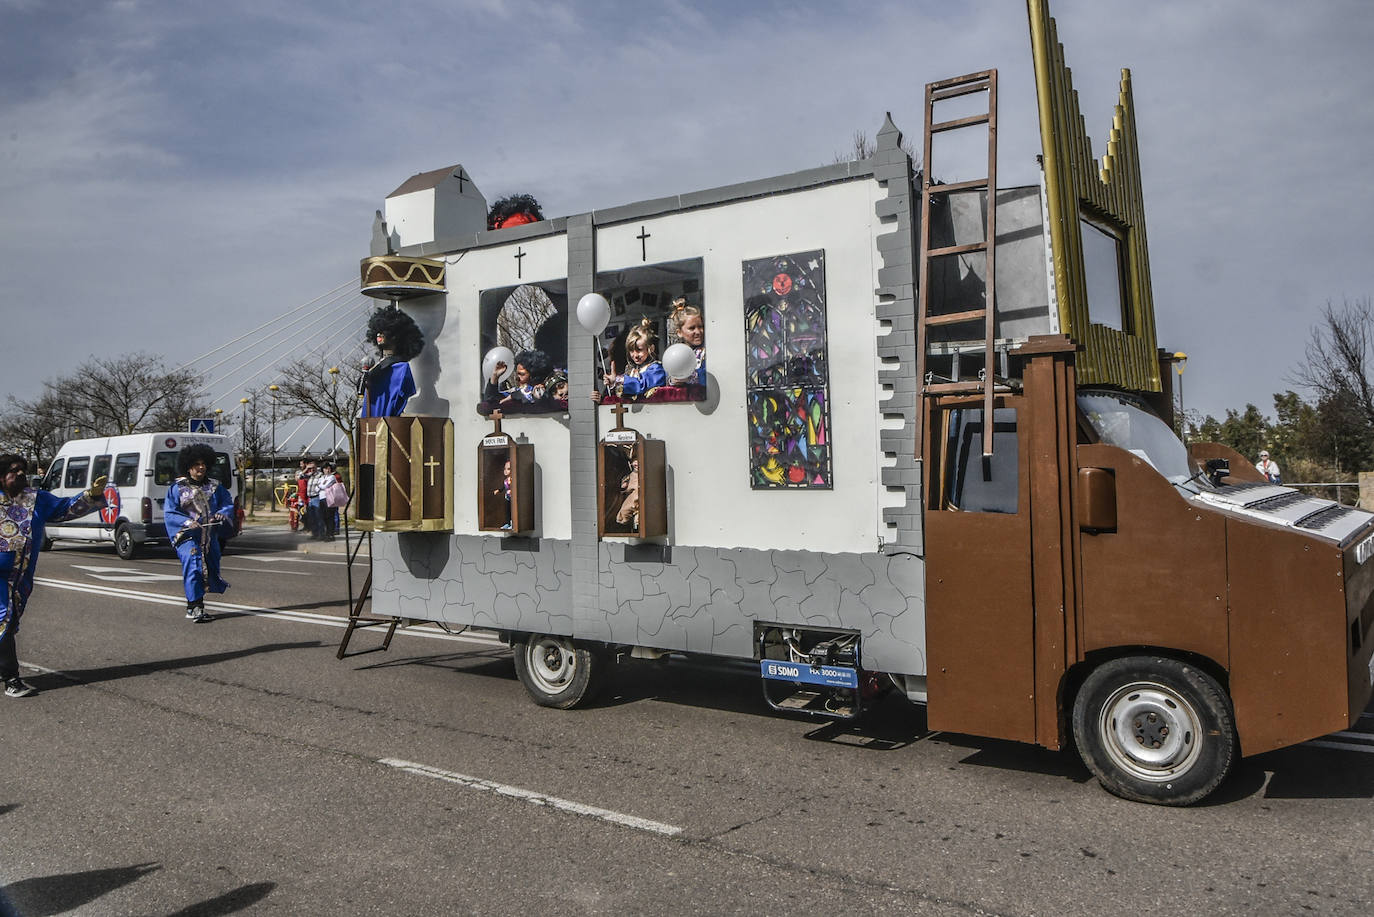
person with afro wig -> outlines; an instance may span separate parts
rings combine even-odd
[[[408,363],[423,351],[424,341],[423,332],[408,314],[393,306],[379,308],[372,314],[367,327],[367,337],[378,349],[381,359],[365,373],[363,384],[366,394],[364,417],[400,416],[408,399],[418,391]]]
[[[164,520],[167,532],[182,564],[184,589],[187,600],[186,620],[201,624],[212,619],[203,609],[206,592],[223,593],[229,586],[220,576],[221,531],[231,531],[234,524],[234,506],[230,493],[220,482],[208,475],[216,460],[216,452],[206,444],[193,444],[181,448],[178,457],[178,471],[180,475],[168,489],[164,506]]]

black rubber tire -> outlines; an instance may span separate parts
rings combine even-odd
[[[124,560],[131,560],[138,556],[139,550],[138,542],[133,538],[131,525],[121,522],[116,528],[114,536],[114,545],[117,556]]]
[[[54,543],[53,539],[49,537],[45,537],[40,547],[40,551],[46,552],[51,550]]]
[[[512,642],[516,672],[521,682],[537,705],[559,709],[571,709],[590,702],[598,691],[604,676],[605,657],[596,651],[574,643],[570,637],[536,634],[521,636]]]
[[[1239,752],[1230,700],[1218,682],[1199,668],[1167,657],[1136,657],[1119,658],[1101,665],[1088,676],[1075,698],[1072,718],[1075,741],[1083,760],[1106,790],[1127,800],[1182,807],[1198,802],[1215,790],[1225,780]]]

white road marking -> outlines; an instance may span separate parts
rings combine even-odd
[[[211,612],[231,612],[261,616],[266,618],[342,628],[347,626],[347,618],[337,615],[330,615],[291,610],[282,610],[206,599],[206,609]],[[35,577],[36,583],[73,591],[133,599],[150,603],[184,607],[186,601],[181,597],[128,589],[118,589],[91,584],[59,580],[43,577]],[[494,636],[483,633],[450,634],[433,625],[427,624],[397,629],[396,636],[407,636],[470,643],[486,646],[501,646],[500,640]]]
[[[344,559],[336,560],[326,560],[297,558],[282,556],[253,556],[244,558],[249,559],[262,563],[298,563],[324,565],[344,565],[348,562]]]
[[[378,759],[378,763],[414,774],[457,784],[477,790],[490,791],[538,805],[543,805],[637,829],[668,836],[681,835],[683,828],[547,795],[530,790],[503,784],[481,778],[464,775],[421,764],[397,759]]]
[[[1336,733],[1332,735],[1336,737],[1347,739],[1353,739],[1360,741],[1374,743],[1374,733],[1370,733],[1346,731]]]
[[[135,568],[80,565],[71,565],[73,569],[85,571],[94,579],[119,582],[146,582],[169,581],[179,582],[184,578],[180,575],[164,574],[148,572]]]

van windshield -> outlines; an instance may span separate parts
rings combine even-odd
[[[1189,480],[1191,472],[1186,448],[1164,422],[1128,396],[1111,392],[1081,392],[1077,399],[1080,413],[1097,434],[1101,442],[1122,448],[1144,460],[1172,483],[1181,484]]]
[[[164,486],[171,484],[177,476],[178,451],[167,451],[156,453],[154,465],[154,483]],[[217,451],[214,466],[209,469],[209,476],[232,490],[232,475],[229,455]]]

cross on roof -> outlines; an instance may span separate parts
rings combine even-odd
[[[647,262],[647,245],[646,240],[653,235],[648,233],[647,232],[642,224],[640,233],[637,237],[641,242],[642,260]]]

